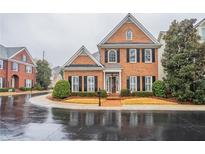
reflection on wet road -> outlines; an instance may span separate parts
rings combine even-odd
[[[31,105],[28,101],[30,97],[38,95],[37,93],[33,95],[24,95],[5,97],[0,97],[0,140],[205,140],[205,112],[195,112],[153,111],[82,111],[62,109],[53,108],[51,109],[43,108]]]

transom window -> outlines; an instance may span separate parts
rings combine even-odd
[[[205,28],[202,28],[202,39],[205,40]]]
[[[130,30],[126,31],[126,40],[132,40],[132,32],[133,31]]]
[[[32,66],[26,66],[26,73],[32,73]]]
[[[72,76],[72,92],[79,92],[79,76]]]
[[[145,76],[145,91],[152,91],[152,76]]]
[[[26,82],[26,88],[32,88],[32,80],[27,79]]]
[[[3,64],[4,64],[3,60],[0,60],[0,69],[3,69]]]
[[[136,62],[136,49],[129,49],[129,62],[133,63]]]
[[[18,71],[18,63],[13,62],[12,65],[12,70],[14,71]]]
[[[133,92],[137,91],[137,77],[135,76],[130,76],[130,88],[131,92]]]
[[[87,79],[87,88],[88,92],[94,92],[95,90],[95,84],[94,80],[95,82],[94,76],[88,76]]]
[[[22,61],[26,62],[27,60],[27,59],[26,55],[23,55],[22,57]]]
[[[0,77],[0,88],[3,88],[3,79],[4,78]]]
[[[113,49],[109,51],[109,62],[112,63],[116,63],[117,59],[117,54],[116,50],[113,50]]]
[[[145,49],[145,62],[147,63],[151,63],[152,61],[152,50],[150,49]]]

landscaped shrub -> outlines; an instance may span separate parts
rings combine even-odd
[[[43,90],[43,89],[39,83],[38,83],[34,86],[34,90],[39,90],[39,91]]]
[[[199,85],[196,90],[195,94],[194,98],[195,97],[193,101],[194,101],[195,104],[205,104],[205,80],[204,80],[200,82]]]
[[[70,86],[68,81],[64,80],[59,80],[56,84],[53,91],[52,95],[53,97],[62,99],[67,97],[70,96]]]
[[[31,91],[31,88],[22,87],[18,88],[22,91]]]
[[[15,89],[13,88],[0,88],[0,92],[9,92],[7,91],[15,92]]]
[[[101,90],[101,96],[102,98],[106,98],[107,97],[107,93],[106,90]]]
[[[130,96],[130,90],[128,89],[122,89],[120,95],[123,97]]]
[[[86,97],[96,97],[97,95],[97,93],[95,92],[73,92],[72,91],[71,96],[75,96]]]
[[[162,81],[158,80],[154,82],[152,87],[153,93],[155,96],[162,97],[166,97],[166,93],[167,89],[166,91],[166,86],[164,81]]]
[[[133,92],[132,91],[131,96],[138,97],[148,97],[153,96],[153,93],[152,92],[148,92],[143,91],[139,92]]]

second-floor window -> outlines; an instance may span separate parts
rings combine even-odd
[[[129,49],[129,62],[133,63],[136,62],[136,49]]]
[[[32,66],[26,66],[26,73],[32,73]]]
[[[2,60],[0,60],[0,69],[3,69],[4,61]]]
[[[111,50],[107,53],[109,53],[108,56],[109,54],[108,58],[108,62],[111,63],[116,63],[117,61],[117,54],[116,50],[112,50],[114,49]]]
[[[151,63],[152,61],[152,50],[150,49],[145,49],[145,63]]]
[[[132,40],[132,32],[133,31],[130,30],[126,31],[126,40]]]
[[[27,59],[26,55],[22,55],[22,61],[26,62],[27,60]]]
[[[79,92],[79,76],[72,76],[72,92]]]
[[[202,39],[205,40],[205,28],[202,28]]]
[[[12,65],[12,70],[14,71],[18,71],[18,63],[13,62]]]
[[[95,79],[94,76],[88,76],[87,79],[87,88],[88,92],[94,92],[95,90],[95,81],[94,83]]]

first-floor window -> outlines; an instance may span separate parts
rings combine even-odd
[[[79,92],[79,76],[72,76],[72,92]]]
[[[32,80],[27,79],[26,82],[26,88],[32,88]]]
[[[94,92],[95,90],[95,84],[94,80],[95,80],[94,76],[88,76],[87,79],[87,88],[88,92]]]
[[[1,60],[0,61],[0,69],[3,69],[3,62],[5,61]]]
[[[152,91],[152,76],[146,76],[145,79],[145,91]]]
[[[135,76],[130,76],[130,89],[132,92],[137,91],[137,77]]]
[[[0,77],[0,88],[3,88],[3,79],[4,78]]]

